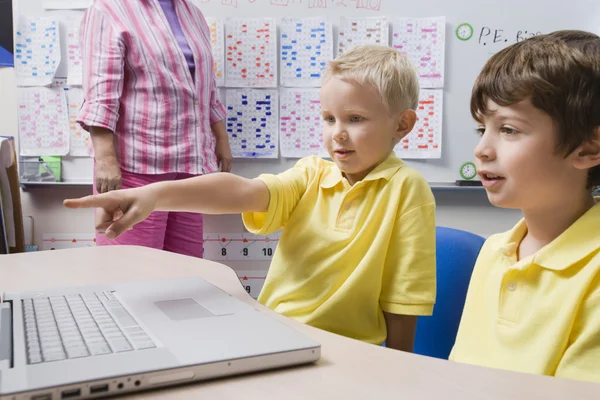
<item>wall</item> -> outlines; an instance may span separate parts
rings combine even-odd
[[[91,193],[91,187],[55,187],[53,188],[29,189],[22,191],[23,211],[25,216],[32,216],[34,221],[34,243],[40,245],[43,233],[88,233],[94,230],[93,212],[89,210],[67,210],[62,205],[62,201],[66,198],[83,196]],[[484,236],[509,229],[520,218],[520,213],[513,210],[504,210],[491,207],[483,191],[436,191],[438,225],[448,226],[471,231]],[[0,134],[18,136],[17,124],[16,87],[13,69],[2,68],[0,74]],[[205,222],[205,231],[210,232],[227,233],[244,232],[240,216],[207,216]],[[244,263],[231,261],[229,265],[239,270],[247,270],[267,268],[267,264],[263,262]],[[234,166],[234,171],[239,169],[239,160]]]

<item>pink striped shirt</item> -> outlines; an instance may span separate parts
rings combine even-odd
[[[174,0],[175,9],[195,60],[195,79],[193,79],[182,51],[157,0],[94,0],[93,5],[86,11],[81,27],[81,41],[84,75],[83,83],[85,100],[77,120],[86,131],[92,126],[103,127],[115,132],[117,152],[122,169],[142,174],[184,173],[203,174],[218,171],[218,165],[215,153],[215,138],[211,130],[212,125],[224,119],[226,110],[219,99],[213,67],[209,28],[201,12],[186,0]]]

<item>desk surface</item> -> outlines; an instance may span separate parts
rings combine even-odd
[[[0,256],[0,291],[10,291],[152,279],[199,276],[242,300],[268,313],[310,336],[322,344],[322,358],[317,364],[275,371],[270,371],[138,394],[134,397],[181,399],[213,398],[218,399],[309,399],[360,398],[381,399],[391,396],[409,399],[546,399],[599,399],[600,385],[596,384],[482,368],[414,355],[356,341],[304,325],[275,313],[257,303],[245,292],[236,275],[229,267],[213,262],[140,247],[96,247],[79,249],[39,252]]]

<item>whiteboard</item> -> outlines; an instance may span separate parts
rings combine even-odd
[[[600,33],[600,2],[596,0],[505,0],[501,2],[489,0],[438,0],[416,1],[386,0],[192,0],[207,17],[228,18],[251,17],[271,17],[279,21],[286,16],[303,17],[324,16],[332,21],[336,48],[340,17],[368,17],[385,16],[390,19],[406,17],[446,17],[445,80],[443,106],[443,145],[441,158],[433,160],[406,160],[407,164],[421,172],[430,183],[452,182],[460,178],[459,169],[463,162],[474,160],[473,150],[478,140],[469,110],[470,94],[474,80],[485,62],[492,54],[524,37],[537,33],[546,33],[561,29],[578,29]],[[263,172],[277,173],[294,165],[297,159],[281,158],[275,159],[234,159],[234,172],[247,177],[254,177]],[[62,178],[67,181],[92,180],[92,159],[64,157]],[[43,0],[13,0],[18,6],[19,14],[29,16],[56,16],[61,19],[81,12],[43,9]],[[461,23],[469,23],[473,29],[473,37],[468,40],[458,40],[455,31]],[[57,75],[66,73],[66,63],[62,62]],[[61,33],[61,42],[66,43],[64,28]]]

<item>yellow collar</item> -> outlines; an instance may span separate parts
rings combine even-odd
[[[372,181],[380,179],[390,180],[392,177],[404,164],[393,152],[387,158],[373,169],[362,181]],[[320,186],[324,188],[331,188],[342,182],[344,178],[342,172],[334,163],[328,170],[321,181]]]
[[[550,243],[541,249],[531,257],[527,259],[527,264],[535,264],[547,269],[558,271],[564,270],[575,264],[586,257],[600,249],[600,235],[598,235],[600,228],[600,202],[599,202],[589,210],[558,237]],[[501,241],[495,248],[495,250],[501,252],[508,257],[516,255],[520,243],[527,231],[527,227],[523,219],[507,234],[505,241]]]

